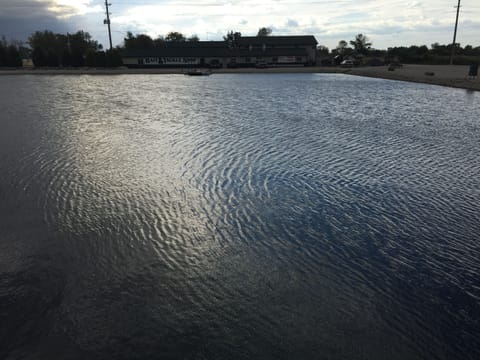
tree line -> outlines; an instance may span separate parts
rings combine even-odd
[[[357,34],[354,39],[348,42],[344,40],[339,41],[338,45],[330,51],[327,47],[320,45],[317,50],[326,63],[334,63],[340,61],[345,58],[363,58],[370,59],[374,58],[381,59],[386,63],[399,61],[398,62],[417,64],[448,64],[452,48],[452,44],[446,45],[442,45],[438,43],[434,43],[429,47],[425,45],[418,46],[414,45],[407,47],[403,46],[399,47],[392,47],[385,50],[381,50],[372,48],[372,43],[368,37],[363,34]],[[464,47],[457,43],[455,46],[455,53],[454,64],[468,64],[480,60],[480,46],[474,48],[471,44]]]
[[[156,38],[152,38],[148,35],[142,34],[135,35],[131,32],[127,32],[127,36],[124,38],[123,49],[149,49],[167,47],[169,43],[190,42],[196,42],[200,41],[199,37],[195,34],[189,37],[186,36],[179,32],[170,32],[165,36],[160,36]],[[232,31],[227,32],[223,38],[229,47],[235,47],[242,34],[239,32]],[[267,27],[263,27],[258,30],[257,36],[261,37],[264,36],[268,36],[272,34],[272,29]]]
[[[81,31],[71,34],[56,34],[48,30],[43,31],[37,31],[30,36],[28,41],[31,51],[31,58],[35,66],[64,67],[81,67],[85,66],[98,67],[113,67],[121,65],[121,58],[117,49],[104,51],[101,45],[95,40],[91,36],[88,32]]]
[[[35,66],[64,67],[114,67],[122,65],[121,50],[144,49],[149,49],[165,47],[170,43],[187,42],[196,42],[200,41],[198,36],[194,34],[188,37],[179,32],[170,32],[164,36],[153,38],[145,34],[139,34],[135,35],[131,32],[127,32],[122,45],[110,50],[105,51],[102,47],[88,32],[78,31],[74,33],[60,34],[47,30],[43,31],[37,31],[28,38],[27,46],[19,42],[7,41],[4,37],[0,39],[0,66],[15,67],[21,67],[23,58],[31,58]],[[431,64],[437,64],[448,63],[452,45],[441,45],[437,43],[432,44],[430,48],[425,45],[419,46],[413,45],[409,47],[393,47],[386,50],[374,49],[369,38],[363,34],[358,34],[350,41],[341,40],[335,48],[330,51],[327,47],[320,45],[317,50],[323,60],[330,64],[335,63],[349,57],[378,58],[385,62],[398,61],[406,63]],[[455,43],[455,64],[467,64],[480,59],[480,46],[476,47],[469,45],[463,47]],[[223,38],[228,47],[236,47],[242,34],[231,30]],[[262,27],[257,31],[257,37],[268,36],[272,35],[272,28]]]
[[[122,45],[110,50],[105,51],[102,47],[88,32],[80,31],[64,34],[55,33],[49,30],[37,31],[29,36],[26,46],[22,43],[13,41],[9,42],[4,38],[0,38],[0,67],[22,67],[22,59],[31,59],[36,67],[116,67],[122,65],[121,50],[142,49],[149,49],[165,47],[170,43],[183,42],[196,42],[200,41],[199,37],[195,34],[188,37],[180,32],[173,31],[163,36],[152,38],[144,33],[135,35],[131,32],[127,32]],[[242,33],[231,31],[224,36],[224,40],[231,46],[240,38]],[[263,27],[258,30],[258,36],[269,36],[272,32],[271,28]]]
[[[18,67],[22,66],[22,59],[28,51],[28,50],[19,43],[13,42],[8,42],[3,36],[0,40],[0,66],[7,67]]]

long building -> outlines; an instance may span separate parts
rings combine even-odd
[[[234,46],[228,46],[225,41],[172,42],[165,43],[165,47],[149,49],[133,50],[125,50],[122,55],[124,65],[132,68],[141,67],[252,67],[261,64],[272,66],[305,66],[314,65],[316,61],[316,50],[317,42],[314,36],[276,36],[254,37],[240,37]]]

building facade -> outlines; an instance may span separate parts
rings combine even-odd
[[[268,36],[264,37],[240,37],[234,46],[228,46],[225,41],[174,42],[165,43],[165,47],[139,50],[125,50],[122,55],[124,65],[131,68],[140,67],[144,68],[150,67],[252,67],[261,65],[272,66],[307,66],[316,64],[316,50],[317,42],[314,36]]]

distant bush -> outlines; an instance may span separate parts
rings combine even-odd
[[[436,43],[432,45],[430,50],[426,45],[421,46],[399,47],[389,48],[386,57],[386,62],[397,61],[404,63],[438,65],[450,63],[450,57],[452,48],[451,45],[440,45]],[[458,43],[455,50],[454,64],[461,65],[466,65],[474,62],[478,62],[480,58],[480,47],[472,47],[470,44],[462,48]]]

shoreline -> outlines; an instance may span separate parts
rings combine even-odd
[[[460,65],[415,65],[407,64],[400,68],[396,68],[394,71],[388,71],[388,66],[370,67],[340,68],[341,67],[285,67],[258,69],[254,68],[214,69],[211,74],[262,74],[295,73],[312,73],[341,74],[370,77],[391,80],[413,82],[444,86],[476,91],[480,91],[480,78],[468,79],[468,66]],[[183,74],[186,69],[178,68],[156,68],[150,69],[146,68],[132,69],[122,67],[113,69],[82,68],[74,69],[0,69],[0,77],[3,75],[150,75],[173,74]]]

